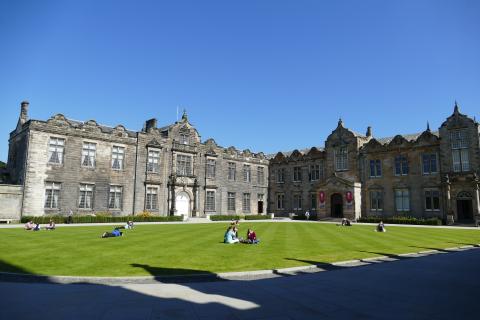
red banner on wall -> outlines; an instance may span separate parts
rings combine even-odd
[[[346,193],[346,199],[348,203],[351,203],[353,200],[353,196],[352,192],[348,191]]]
[[[319,199],[320,203],[323,203],[321,204],[325,203],[325,193],[324,191],[320,191],[319,194]]]

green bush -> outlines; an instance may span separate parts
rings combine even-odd
[[[210,220],[213,221],[223,221],[240,220],[242,219],[246,216],[240,215],[210,215]]]
[[[420,218],[405,216],[382,217],[374,216],[369,217],[362,217],[356,221],[362,223],[378,223],[382,221],[386,224],[400,224],[421,225],[441,225],[442,223],[441,219],[435,217],[431,218]]]
[[[136,222],[168,222],[183,221],[183,216],[153,216],[149,217],[139,216],[116,216],[116,217],[104,215],[96,216],[88,216],[72,215],[72,223],[120,223],[125,222],[129,220]],[[68,217],[59,215],[46,216],[35,217],[31,216],[23,216],[21,219],[21,223],[25,223],[31,220],[36,223],[43,224],[49,223],[51,218],[55,223],[66,223]]]
[[[301,214],[297,214],[292,217],[293,220],[307,220],[305,214],[306,213],[299,213]],[[316,213],[310,213],[308,221],[309,220],[317,220],[317,216]]]
[[[246,220],[267,220],[271,219],[271,216],[269,215],[247,215],[243,218]]]

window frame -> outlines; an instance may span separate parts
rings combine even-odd
[[[125,146],[114,145],[112,146],[111,163],[111,169],[117,171],[123,171],[125,167]],[[115,163],[115,160],[119,161],[119,167],[117,168],[114,167]],[[114,150],[117,149],[117,151]]]
[[[58,210],[60,207],[60,205],[61,183],[53,181],[46,181],[45,184],[45,194],[44,209],[51,210]],[[49,192],[50,190],[50,195],[48,194]],[[49,185],[51,186],[49,189]],[[50,196],[50,200],[49,202],[49,198]]]
[[[83,210],[93,210],[95,206],[94,204],[95,202],[95,184],[84,183],[80,183],[79,188],[79,192],[78,209]],[[87,197],[89,192],[90,194],[89,200],[91,205],[87,207]],[[82,207],[82,205],[82,198],[84,203]]]
[[[83,168],[94,169],[96,168],[96,159],[97,143],[94,142],[84,141],[82,145],[82,150],[81,165]],[[88,162],[92,164],[85,165],[84,163],[87,158],[85,157],[88,157]],[[91,154],[93,151],[93,155]]]
[[[108,202],[108,209],[113,211],[116,210],[122,210],[123,208],[123,186],[119,185],[110,185],[109,187]],[[111,206],[112,202],[113,199],[113,206]],[[117,199],[118,201],[118,207],[117,204]],[[112,189],[114,189],[113,193],[112,191]],[[112,199],[112,194],[113,194],[113,198]]]
[[[236,211],[236,192],[227,192],[227,210],[230,211]]]
[[[48,158],[47,163],[50,165],[62,166],[64,164],[65,148],[66,140],[67,139],[54,136],[50,136],[52,137],[49,137],[48,146]],[[59,162],[55,162],[51,161],[52,157],[53,157],[53,153],[57,153],[58,161]],[[58,152],[59,153],[57,149],[61,149],[60,156],[59,156]],[[56,143],[52,143],[52,140],[55,140]],[[62,144],[59,144],[60,141],[62,141]],[[52,148],[54,149],[52,152]]]

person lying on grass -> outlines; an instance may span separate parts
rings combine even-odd
[[[104,232],[101,237],[102,238],[114,237],[118,237],[123,236],[123,232],[121,232],[116,228],[111,232]]]
[[[227,230],[224,236],[224,243],[228,244],[232,244],[240,242],[240,240],[235,236],[234,227],[230,226]]]

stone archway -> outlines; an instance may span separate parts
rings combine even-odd
[[[177,193],[175,197],[175,210],[176,208],[175,215],[178,216],[183,215],[188,217],[190,213],[190,197],[188,193],[184,191]]]
[[[343,218],[343,198],[341,194],[339,193],[335,193],[331,195],[330,207],[331,205],[331,217],[339,218]]]

